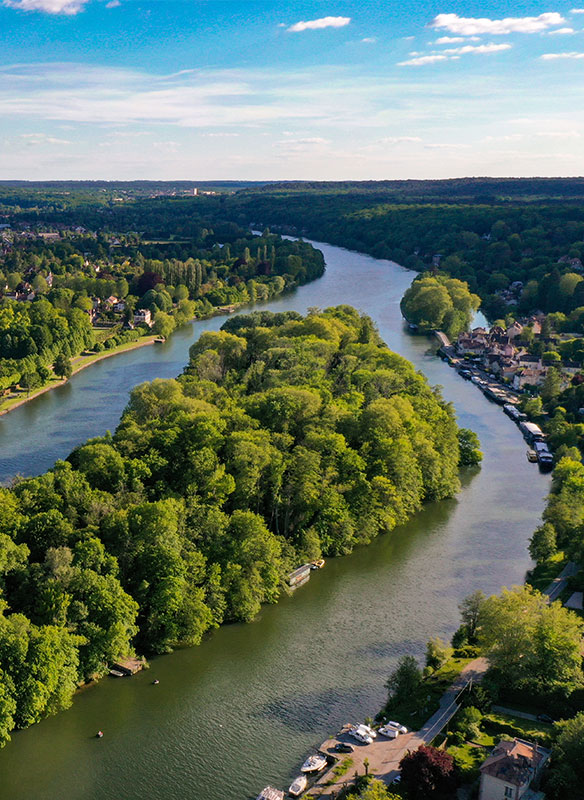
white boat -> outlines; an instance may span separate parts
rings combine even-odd
[[[306,775],[301,775],[296,778],[293,782],[289,788],[288,792],[292,797],[296,797],[300,795],[306,788],[308,781]]]
[[[301,768],[301,772],[306,773],[313,772],[317,772],[323,769],[327,764],[327,760],[325,756],[318,754],[308,757],[304,763]]]
[[[368,735],[372,738],[376,738],[377,736],[377,731],[365,724],[363,724],[358,727],[362,730]]]

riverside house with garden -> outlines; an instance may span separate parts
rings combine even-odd
[[[481,774],[479,796],[479,800],[539,800],[545,796],[536,790],[541,773],[550,756],[550,751],[530,742],[516,738],[512,741],[500,741],[480,768]]]

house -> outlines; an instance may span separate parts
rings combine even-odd
[[[150,309],[138,309],[134,314],[134,322],[136,325],[141,324],[145,324],[152,328],[153,323]]]
[[[535,368],[525,368],[516,373],[513,378],[513,388],[517,390],[521,390],[527,386],[538,386],[543,383],[547,370],[544,368],[539,369]]]
[[[550,751],[543,748],[536,744],[516,738],[512,741],[501,741],[493,750],[491,754],[480,767],[481,776],[480,781],[479,800],[518,800],[537,797],[530,789],[532,785],[536,787],[542,771],[550,756]]]
[[[508,338],[513,339],[518,336],[522,334],[524,327],[520,322],[514,321],[507,329],[506,334]]]
[[[126,304],[124,300],[118,300],[113,306],[113,310],[119,313],[124,312],[126,308]]]

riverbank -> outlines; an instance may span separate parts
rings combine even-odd
[[[122,353],[137,349],[154,344],[154,341],[159,337],[155,335],[151,335],[142,338],[137,341],[123,344],[106,352],[83,355],[71,359],[72,369],[71,377],[98,362]],[[60,379],[55,377],[50,379],[49,383],[32,392],[24,397],[17,395],[7,400],[0,408],[0,416],[6,415],[11,411],[22,406],[40,396],[67,383],[68,379]]]

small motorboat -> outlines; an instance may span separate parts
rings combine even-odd
[[[310,561],[310,565],[311,569],[319,569],[323,568],[325,564],[325,560],[323,559],[319,559],[311,562]]]
[[[155,679],[152,681],[152,685],[158,685],[160,681],[158,680],[160,679]]]
[[[296,778],[290,786],[288,792],[292,797],[298,797],[306,788],[308,781],[306,775],[301,775]]]
[[[537,463],[538,459],[536,451],[530,448],[531,449],[528,449],[526,454],[527,456],[528,461],[532,463]]]
[[[321,771],[327,764],[327,760],[325,756],[318,754],[308,757],[304,763],[301,768],[301,772],[305,773],[316,772]]]
[[[118,670],[112,669],[108,672],[111,676],[121,678],[126,677],[126,675],[120,671]]]
[[[100,729],[96,734],[96,738],[102,738],[104,734],[103,733]]]

